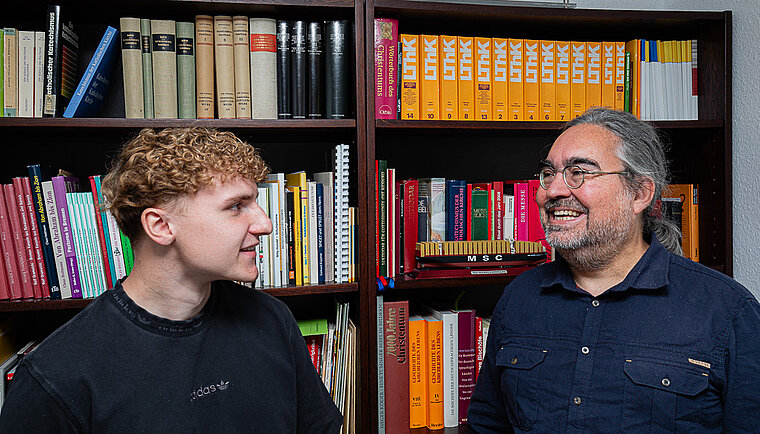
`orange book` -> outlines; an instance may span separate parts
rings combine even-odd
[[[630,62],[630,86],[629,95],[630,112],[640,118],[640,103],[639,99],[640,79],[640,63],[641,59],[640,52],[640,46],[641,42],[638,38],[625,43],[625,51],[629,52]]]
[[[614,108],[617,110],[624,110],[625,86],[625,42],[614,42],[615,48],[615,91]]]
[[[428,388],[427,347],[428,342],[427,333],[426,320],[419,316],[413,316],[409,318],[408,327],[409,355],[409,428],[419,428],[426,427],[428,423],[427,418],[428,400],[428,396],[427,392]]]
[[[420,39],[419,35],[400,34],[402,62],[401,81],[400,88],[401,110],[400,119],[413,120],[420,120],[420,67],[419,63],[420,57]]]
[[[541,40],[540,43],[540,82],[539,89],[540,119],[546,121],[555,121],[557,116],[556,113],[556,92],[555,73],[556,67],[555,54],[556,41]]]
[[[571,55],[571,119],[579,116],[587,109],[586,98],[586,43],[574,41],[570,43]]]
[[[492,98],[493,120],[508,120],[508,40],[504,38],[492,38],[493,56],[492,93]]]
[[[457,37],[441,35],[439,39],[440,67],[440,118],[444,120],[458,120],[459,111],[457,77]]]
[[[458,82],[459,120],[475,120],[474,85],[473,60],[473,37],[458,37]]]
[[[491,78],[492,64],[492,57],[491,38],[474,37],[475,53],[475,106],[476,120],[485,121],[492,120],[492,82]]]
[[[675,198],[680,200],[682,206],[681,217],[682,246],[685,257],[696,262],[699,262],[699,230],[698,207],[698,189],[696,185],[692,184],[669,184],[664,190],[662,194],[662,198]]]
[[[586,49],[586,108],[595,108],[601,106],[602,78],[602,44],[599,42],[586,42]]]
[[[539,40],[534,40],[524,39],[524,86],[523,90],[524,94],[524,119],[528,121],[533,121],[540,120],[539,91]]]
[[[509,112],[509,120],[521,121],[524,120],[524,78],[523,74],[524,68],[524,48],[522,39],[509,39],[509,84],[508,88]]]
[[[440,119],[440,101],[439,72],[439,58],[438,41],[439,37],[436,35],[421,35],[421,66],[422,70],[421,87],[421,118],[424,120],[436,120]]]
[[[437,319],[432,316],[425,316],[427,327],[427,347],[428,387],[428,428],[435,430],[444,428],[444,398],[443,375],[443,323],[441,319]]]
[[[602,42],[602,78],[601,101],[601,107],[615,108],[616,74],[616,65],[615,42]]]
[[[556,41],[556,84],[555,88],[556,92],[555,96],[556,100],[556,120],[565,122],[571,119],[571,101],[570,64],[570,42],[566,41]]]

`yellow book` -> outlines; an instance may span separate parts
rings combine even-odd
[[[309,238],[308,221],[309,217],[308,198],[308,189],[306,173],[303,171],[286,174],[286,186],[298,188],[294,192],[294,197],[299,195],[300,201],[300,208],[294,208],[294,214],[297,219],[300,219],[300,231],[294,231],[294,238],[300,241],[300,256],[297,248],[295,257],[297,266],[300,262],[301,270],[301,280],[303,285],[307,285],[311,283],[309,269],[310,265],[309,258]]]
[[[586,98],[586,42],[571,41],[570,45],[571,53],[571,119],[579,116],[587,109]]]
[[[601,105],[602,107],[615,108],[615,82],[616,78],[615,51],[615,42],[602,42],[602,72]]]
[[[600,42],[586,42],[586,49],[586,109],[601,107],[602,73],[602,47]]]
[[[400,119],[413,120],[420,120],[420,67],[419,63],[420,59],[420,39],[419,35],[400,34],[400,39],[402,47],[402,71],[400,96],[401,100],[401,112]]]
[[[625,86],[625,42],[614,42],[615,48],[615,91],[614,108],[617,110],[624,110]]]
[[[492,38],[493,56],[492,93],[492,107],[494,120],[508,120],[508,40],[504,38]]]
[[[523,74],[524,68],[524,48],[522,39],[509,39],[509,91],[508,95],[509,101],[509,120],[518,121],[524,120],[524,78]]]
[[[625,51],[629,53],[630,61],[630,91],[629,102],[630,106],[629,111],[636,116],[640,118],[640,98],[639,100],[640,90],[641,69],[640,65],[641,59],[640,39],[635,39],[625,43]]]
[[[699,262],[699,229],[698,206],[698,187],[694,184],[669,184],[664,190],[662,194],[662,198],[675,198],[680,200],[682,207],[681,221],[682,245],[685,257],[696,262]]]
[[[556,84],[555,88],[556,92],[556,111],[557,115],[556,120],[564,122],[570,120],[571,112],[571,94],[570,71],[570,42],[566,41],[556,41]]]
[[[475,65],[476,69],[475,80],[475,107],[476,119],[480,121],[485,121],[492,120],[492,82],[491,78],[492,62],[492,57],[491,38],[474,37],[475,51]]]
[[[440,35],[439,40],[440,66],[440,118],[444,120],[458,120],[459,112],[457,76],[457,36],[452,36]]]
[[[473,57],[473,37],[458,37],[458,84],[459,120],[475,120],[474,101],[474,84]]]
[[[428,384],[427,373],[428,375],[427,362],[427,344],[428,340],[426,336],[427,332],[426,321],[421,316],[417,315],[409,318],[408,330],[409,352],[409,424],[410,428],[419,428],[426,427],[428,423],[427,420],[428,398],[427,394]]]
[[[556,64],[556,41],[541,40],[540,43],[540,81],[539,89],[540,119],[546,121],[553,121],[557,120],[556,99],[556,82],[555,78]]]
[[[540,120],[539,91],[539,40],[534,40],[524,39],[524,52],[525,56],[524,69],[524,119],[528,121],[533,121]]]
[[[286,189],[293,193],[293,203],[288,205],[293,207],[294,213],[293,211],[294,221],[293,225],[294,241],[294,258],[301,258],[302,253],[301,238],[299,235],[301,231],[301,213],[294,210],[300,210],[301,205],[300,204],[300,187],[296,186],[287,186]],[[294,275],[296,285],[303,285],[302,261],[298,260],[294,260],[295,277]]]
[[[421,35],[421,64],[422,68],[421,89],[421,118],[424,120],[436,120],[440,119],[440,105],[439,70],[439,52],[438,41],[439,37],[436,35]]]
[[[441,319],[437,319],[432,316],[425,316],[427,328],[427,362],[428,374],[427,378],[428,384],[428,412],[427,417],[429,429],[439,429],[444,428],[444,398],[443,375],[443,354],[442,350],[443,346],[443,323]]]

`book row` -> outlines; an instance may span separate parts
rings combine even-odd
[[[242,16],[216,15],[197,15],[194,22],[124,17],[120,19],[126,118],[268,119],[345,118],[351,116],[348,100],[350,86],[348,73],[350,29],[346,20],[312,21],[291,21]]]
[[[607,107],[631,112],[647,120],[674,120],[697,119],[696,54],[696,40],[676,41],[658,41],[636,40],[625,42],[570,41],[415,34],[400,33],[396,19],[376,18],[375,22],[374,53],[375,115],[376,119],[511,121],[567,121],[594,107]]]
[[[91,192],[81,191],[79,178],[65,175],[45,176],[39,165],[28,165],[29,176],[12,178],[12,183],[2,185],[3,195],[0,205],[0,249],[2,253],[0,264],[0,300],[52,298],[92,298],[113,287],[116,281],[129,273],[134,262],[130,242],[119,229],[111,213],[101,209],[100,175],[89,176]]]
[[[469,404],[483,360],[490,323],[490,317],[479,316],[474,309],[450,309],[438,307],[424,306],[419,314],[411,313],[409,300],[389,301],[379,294],[377,302],[378,424],[382,432],[407,432],[411,428],[427,427],[434,430],[466,424]]]

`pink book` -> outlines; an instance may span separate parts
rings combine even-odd
[[[398,23],[397,19],[381,18],[374,18],[374,50],[375,60],[374,64],[375,92],[375,119],[397,119],[397,92],[398,56]]]
[[[528,218],[529,214],[529,190],[527,182],[515,182],[514,187],[515,207],[514,211],[515,225],[515,240],[522,241],[529,241],[529,222]]]
[[[528,203],[528,241],[539,242],[543,245],[548,252],[550,252],[550,247],[547,243],[543,227],[541,223],[538,205],[535,200],[537,192],[540,188],[540,181],[536,179],[534,180],[528,180],[528,187],[529,192]]]

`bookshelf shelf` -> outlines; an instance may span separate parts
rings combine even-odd
[[[555,132],[564,124],[560,122],[540,122],[518,121],[507,122],[499,121],[483,121],[479,122],[467,121],[451,121],[397,120],[377,119],[376,124],[376,129],[396,129],[429,130],[445,129],[450,130],[490,130],[521,131],[525,130]],[[724,124],[723,120],[693,120],[691,121],[655,121],[654,123],[659,129],[700,129],[723,128]]]
[[[131,129],[148,127],[153,128],[197,126],[227,129],[304,130],[313,129],[317,130],[326,129],[333,130],[338,129],[352,130],[356,128],[356,119],[348,119],[280,120],[276,119],[270,120],[259,119],[255,120],[219,119],[136,119],[114,118],[76,118],[72,119],[56,118],[4,118],[0,119],[0,128],[5,127],[50,128],[85,129]]]

